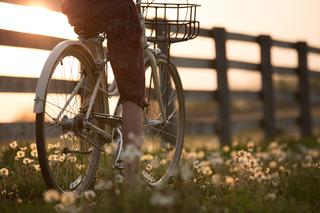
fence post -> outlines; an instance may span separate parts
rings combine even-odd
[[[213,37],[215,41],[215,49],[216,53],[215,66],[217,74],[217,98],[219,109],[218,117],[219,121],[218,130],[221,144],[228,145],[231,143],[231,116],[230,97],[230,93],[228,83],[227,71],[228,69],[228,62],[226,52],[226,46],[227,34],[225,28],[213,28]]]
[[[299,86],[299,88],[297,96],[299,102],[300,110],[300,115],[299,119],[298,119],[301,130],[301,135],[305,137],[311,136],[312,134],[312,126],[310,96],[309,76],[308,65],[308,58],[307,60],[308,52],[308,46],[306,42],[298,42],[297,44],[298,58],[298,62],[299,62],[297,71]]]
[[[271,62],[271,52],[272,40],[270,36],[264,35],[258,36],[258,42],[260,46],[260,52],[261,62],[260,67],[262,83],[261,94],[261,98],[263,102],[263,119],[262,124],[265,134],[265,138],[268,139],[274,138],[276,136],[275,117],[275,103],[273,81],[272,76],[273,70]]]

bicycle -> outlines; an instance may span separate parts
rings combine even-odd
[[[105,152],[104,144],[112,144],[116,147],[112,167],[116,169],[122,169],[120,155],[122,148],[121,119],[121,102],[117,102],[114,112],[111,114],[109,105],[111,98],[118,97],[116,81],[108,85],[108,62],[103,42],[106,38],[103,33],[88,39],[79,34],[79,41],[65,41],[57,45],[50,54],[44,66],[37,85],[34,109],[36,116],[36,138],[38,157],[42,175],[47,187],[56,189],[61,192],[66,191],[81,192],[89,188],[94,180],[100,158],[101,152]],[[141,0],[137,0],[136,5],[144,31],[142,39],[145,47],[146,87],[146,98],[148,105],[144,111],[144,142],[141,146],[142,157],[141,162],[141,175],[146,182],[152,186],[166,183],[173,175],[181,154],[183,145],[185,124],[185,105],[182,84],[176,67],[169,59],[169,54],[165,55],[156,47],[162,42],[168,43],[168,53],[170,49],[170,44],[195,38],[199,32],[199,24],[196,20],[196,8],[200,5],[190,4],[150,3],[141,3]],[[173,20],[167,18],[168,10],[176,10],[177,17]],[[183,20],[179,16],[179,10],[186,10],[188,14]],[[146,15],[151,9],[153,14],[151,19]]]

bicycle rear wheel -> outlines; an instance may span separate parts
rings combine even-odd
[[[42,113],[36,114],[36,138],[39,162],[44,180],[48,188],[53,188],[59,191],[70,191],[81,192],[87,189],[93,180],[96,172],[100,156],[100,148],[103,142],[102,137],[83,126],[83,120],[89,105],[93,89],[97,80],[94,71],[94,67],[93,60],[90,60],[84,49],[78,46],[68,46],[59,57],[49,56],[49,60],[55,60],[54,66],[50,70],[50,77],[45,88],[44,110]],[[92,111],[100,113],[103,112],[103,95],[98,92],[93,107]],[[103,124],[93,120],[92,122],[97,126],[103,128]]]

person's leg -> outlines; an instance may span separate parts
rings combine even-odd
[[[129,135],[131,134],[134,136],[141,138],[142,135],[143,137],[143,110],[140,106],[133,102],[127,101],[123,101],[122,104],[123,107],[122,112],[122,128],[123,138],[125,146],[129,143],[131,142],[130,139]]]
[[[125,146],[132,142],[128,136],[131,133],[137,137],[141,137],[143,133],[143,109],[146,105],[146,102],[144,98],[145,88],[144,60],[143,51],[143,47],[141,41],[141,37],[142,29],[137,14],[136,8],[134,4],[131,0],[109,0],[109,8],[112,8],[112,11],[107,11],[107,23],[106,27],[108,42],[108,47],[111,63],[117,83],[123,108],[122,114],[123,122],[122,120],[123,137]]]
[[[147,106],[145,99],[145,79],[144,60],[143,47],[141,41],[141,36],[142,30],[138,18],[135,6],[131,0],[111,0],[110,7],[114,9],[112,12],[108,13],[107,25],[108,49],[111,63],[117,83],[118,88],[120,95],[122,107],[122,129],[124,144],[124,149],[123,153],[125,180],[130,189],[135,190],[138,185],[139,187],[139,175],[140,155],[139,157],[140,144],[134,143],[138,140],[133,140],[128,136],[131,134],[135,137],[142,138],[143,130],[143,108]]]

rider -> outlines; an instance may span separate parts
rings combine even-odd
[[[147,105],[144,97],[145,89],[144,61],[143,54],[143,48],[141,40],[142,30],[135,5],[132,0],[64,0],[62,7],[62,12],[67,15],[70,24],[73,26],[76,33],[85,31],[87,35],[94,34],[98,32],[107,32],[108,52],[118,87],[123,108],[122,116],[123,122],[122,126],[125,145],[130,143],[128,136],[130,132],[139,137],[143,132],[142,126],[143,112],[143,108]]]
[[[106,32],[107,36],[108,52],[116,80],[123,109],[122,114],[122,125],[124,145],[125,147],[129,144],[133,144],[129,137],[129,132],[136,136],[141,136],[143,133],[143,108],[147,106],[145,99],[145,83],[144,66],[143,47],[141,39],[142,29],[138,16],[136,6],[132,0],[64,0],[61,10],[68,17],[69,23],[73,26],[76,33],[85,32],[87,36],[93,35],[99,32]]]

